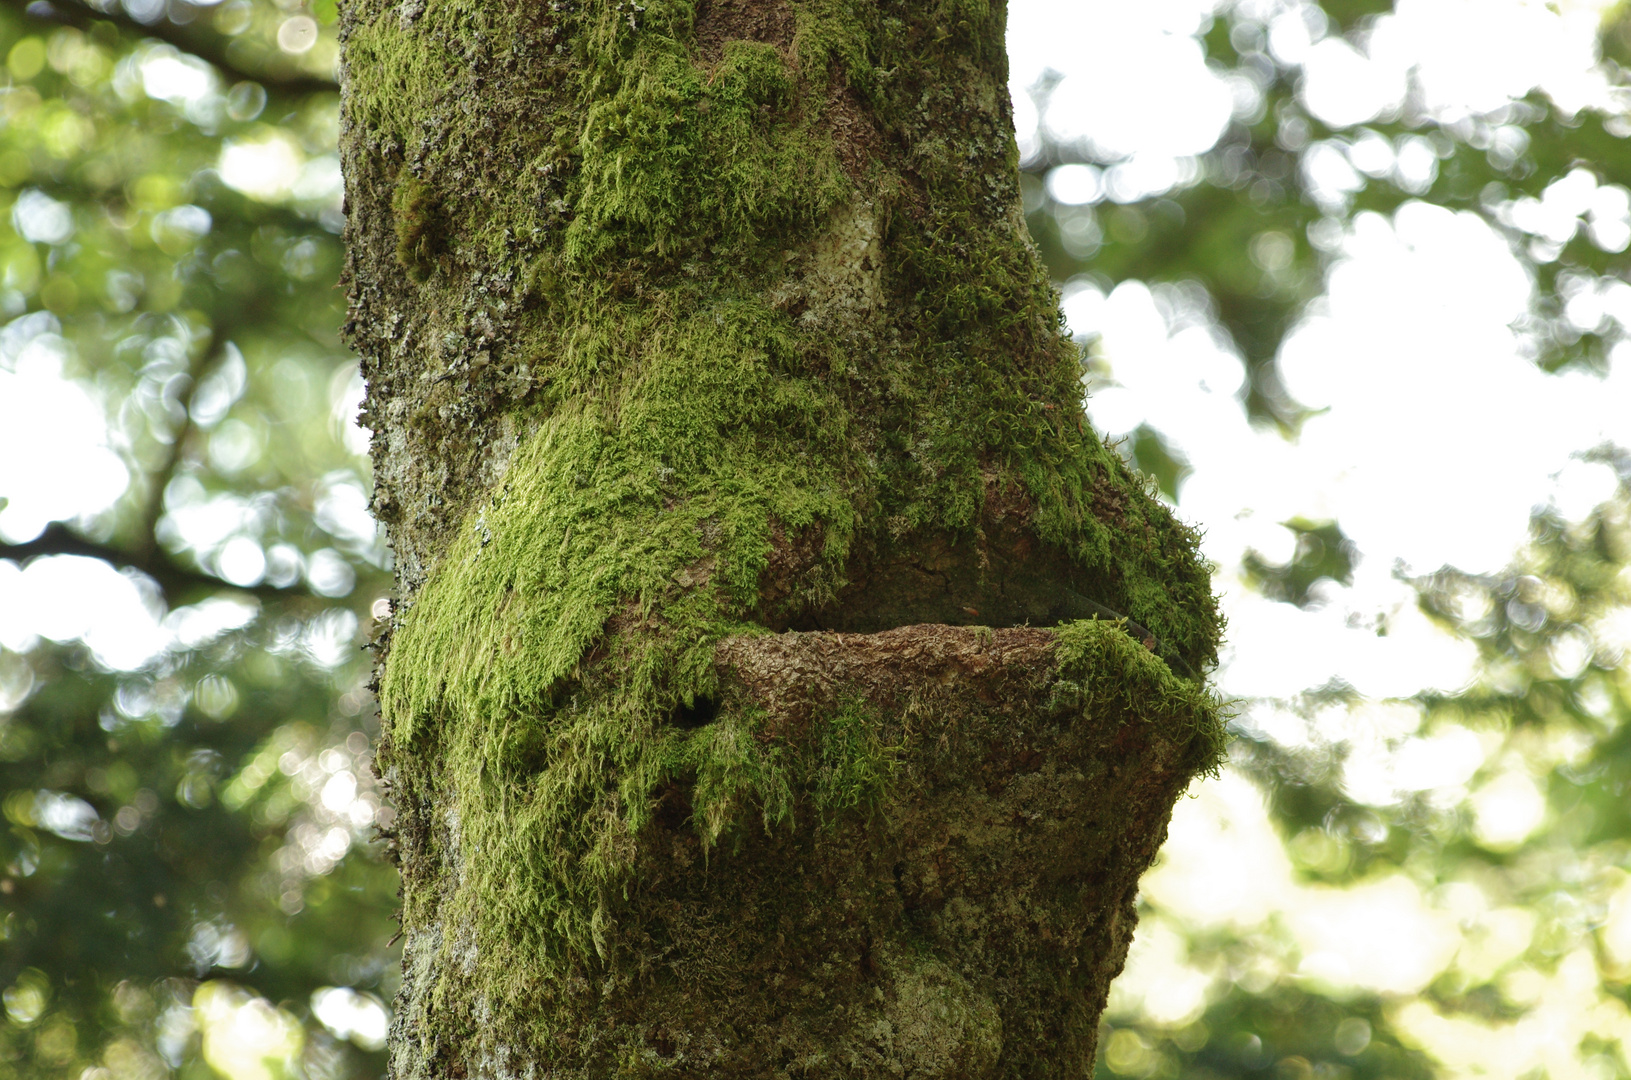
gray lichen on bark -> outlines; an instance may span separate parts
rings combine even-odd
[[[1000,5],[978,0],[567,0],[519,6],[472,0],[345,5],[344,131],[352,339],[364,361],[379,513],[398,556],[398,605],[381,651],[382,764],[397,802],[407,951],[391,1051],[395,1076],[811,1075],[953,1077],[1081,1075],[1091,1064],[1098,1015],[1131,936],[1136,884],[1188,779],[1215,762],[1221,735],[1215,703],[1194,677],[1214,659],[1220,624],[1196,542],[1081,418],[1078,362],[1019,212]],[[1088,609],[1122,612],[1130,621],[1076,622]]]

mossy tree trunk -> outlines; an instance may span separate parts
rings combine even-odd
[[[1078,360],[1021,220],[1003,51],[1004,9],[988,0],[352,0],[342,7],[351,338],[364,360],[379,513],[396,551],[399,597],[381,648],[382,765],[399,806],[395,842],[404,884],[405,973],[392,1039],[395,1076],[1085,1077],[1105,996],[1133,931],[1135,883],[1162,839],[1173,800],[1219,753],[1219,716],[1198,676],[1214,659],[1220,622],[1195,542],[1082,420]]]

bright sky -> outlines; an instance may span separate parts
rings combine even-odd
[[[1243,367],[1184,292],[1127,282],[1107,296],[1086,282],[1066,284],[1066,315],[1078,335],[1098,335],[1110,378],[1095,381],[1087,407],[1098,429],[1113,438],[1149,424],[1195,469],[1180,491],[1179,511],[1204,529],[1230,619],[1229,651],[1218,681],[1227,694],[1286,697],[1337,678],[1372,696],[1408,695],[1426,687],[1458,689],[1472,678],[1473,649],[1427,624],[1395,568],[1420,574],[1448,565],[1470,572],[1498,571],[1525,539],[1531,509],[1549,504],[1577,519],[1614,491],[1612,471],[1576,458],[1604,441],[1631,441],[1631,346],[1622,346],[1610,376],[1545,376],[1528,361],[1521,321],[1531,307],[1532,283],[1505,240],[1474,215],[1412,202],[1390,219],[1367,213],[1322,239],[1337,258],[1326,295],[1290,334],[1279,359],[1285,385],[1303,404],[1328,410],[1310,421],[1295,444],[1250,426],[1237,399]],[[1035,145],[1037,128],[1122,164],[1060,168],[1048,185],[1060,202],[1131,201],[1195,173],[1187,159],[1213,145],[1231,114],[1249,115],[1262,106],[1254,86],[1208,67],[1193,35],[1213,14],[1211,0],[1167,0],[1139,5],[1016,0],[1011,15],[1012,78],[1022,145]],[[1403,108],[1407,73],[1416,70],[1428,113],[1448,120],[1495,111],[1537,86],[1573,109],[1608,99],[1595,65],[1595,5],[1565,5],[1566,15],[1520,0],[1404,0],[1377,24],[1362,50],[1330,36],[1318,10],[1285,0],[1245,0],[1237,6],[1260,17],[1258,39],[1283,63],[1303,65],[1303,104],[1333,124],[1361,123]],[[1338,521],[1363,555],[1352,586],[1327,588],[1323,604],[1305,611],[1263,599],[1244,587],[1239,568],[1248,548],[1279,564],[1291,557],[1296,537],[1279,523],[1294,517]],[[1624,188],[1601,187],[1583,171],[1508,212],[1520,227],[1554,243],[1586,227],[1604,248],[1622,250],[1631,236]],[[1437,169],[1430,150],[1411,140],[1394,147],[1378,137],[1348,153],[1333,146],[1313,148],[1303,160],[1320,198],[1339,210],[1365,171],[1379,176]],[[1586,329],[1614,315],[1631,324],[1631,284],[1593,283],[1570,313]],[[1042,116],[1024,91],[1049,68],[1064,77]],[[1266,233],[1252,249],[1268,259],[1287,239]]]
[[[1534,285],[1503,239],[1476,216],[1411,202],[1390,218],[1367,213],[1318,237],[1336,259],[1327,294],[1291,332],[1278,359],[1285,387],[1304,404],[1321,409],[1293,444],[1249,425],[1237,397],[1243,368],[1188,292],[1128,281],[1107,295],[1085,281],[1065,286],[1067,320],[1107,366],[1086,403],[1098,430],[1115,437],[1149,424],[1188,460],[1194,471],[1179,490],[1178,511],[1203,529],[1229,620],[1229,645],[1217,680],[1224,693],[1254,699],[1242,722],[1292,748],[1319,741],[1347,744],[1343,786],[1359,804],[1387,805],[1412,792],[1471,810],[1474,840],[1493,851],[1513,848],[1541,826],[1547,805],[1526,763],[1495,735],[1455,729],[1420,735],[1421,711],[1402,699],[1428,687],[1456,690],[1474,678],[1475,651],[1427,623],[1396,572],[1501,571],[1525,541],[1531,510],[1549,505],[1576,521],[1615,491],[1613,473],[1578,457],[1606,441],[1631,446],[1631,344],[1616,348],[1609,377],[1543,375],[1529,362],[1523,326]],[[1427,891],[1401,874],[1339,890],[1301,885],[1255,786],[1232,771],[1179,804],[1159,865],[1145,880],[1146,917],[1110,1012],[1181,1027],[1229,980],[1263,989],[1279,978],[1409,998],[1451,967],[1486,978],[1528,948],[1535,917],[1521,909],[1496,907],[1472,884]],[[1060,167],[1047,179],[1050,195],[1067,206],[1128,201],[1181,184],[1231,115],[1253,117],[1262,104],[1255,86],[1207,67],[1193,37],[1214,11],[1210,0],[1151,0],[1145,3],[1013,0],[1009,35],[1021,152],[1037,146],[1039,129],[1113,165]],[[1593,39],[1602,2],[1547,4],[1517,0],[1400,0],[1360,46],[1328,37],[1323,17],[1295,0],[1239,0],[1261,31],[1248,39],[1302,70],[1301,103],[1334,127],[1399,115],[1413,71],[1425,112],[1446,122],[1491,116],[1492,141],[1522,149],[1522,133],[1501,126],[1501,107],[1538,87],[1569,112],[1608,101]],[[1500,984],[1510,1005],[1555,1002],[1502,1026],[1445,1016],[1419,1001],[1394,1013],[1399,1031],[1438,1058],[1446,1075],[1584,1075],[1582,1039],[1631,1040],[1631,1012],[1601,990],[1595,962],[1583,951],[1548,976],[1520,966]],[[1580,171],[1501,211],[1541,258],[1583,229],[1603,250],[1623,251],[1631,237],[1627,192]],[[1362,554],[1351,587],[1330,586],[1308,610],[1265,600],[1244,586],[1241,565],[1248,548],[1282,564],[1293,554],[1292,517],[1338,521]],[[1301,163],[1325,210],[1340,211],[1365,174],[1423,190],[1438,165],[1429,142],[1374,137],[1307,149]],[[1566,314],[1583,331],[1613,318],[1631,328],[1631,285],[1582,281]],[[1217,928],[1259,943],[1257,969],[1234,971],[1188,958],[1187,936]],[[1335,679],[1349,683],[1368,699],[1307,718],[1262,699],[1287,698]],[[1631,961],[1631,886],[1626,887],[1604,932]],[[1048,69],[1063,76],[1043,116],[1025,92]],[[1288,239],[1265,235],[1252,248],[1265,268]],[[1140,1051],[1130,1032],[1106,1045],[1110,1059]],[[1362,1049],[1370,1029],[1357,1022],[1342,1038]],[[1553,663],[1579,670],[1591,643]],[[1494,778],[1469,795],[1468,782],[1492,765]]]
[[[1549,504],[1578,519],[1614,490],[1612,473],[1577,456],[1607,440],[1631,446],[1631,345],[1617,348],[1609,377],[1541,375],[1528,361],[1522,326],[1533,284],[1502,238],[1476,217],[1412,202],[1388,219],[1370,213],[1321,238],[1337,259],[1328,294],[1290,334],[1279,360],[1286,387],[1304,404],[1324,408],[1294,444],[1250,426],[1238,401],[1243,368],[1183,290],[1127,282],[1107,295],[1083,281],[1066,285],[1065,313],[1078,335],[1096,335],[1107,372],[1086,403],[1097,427],[1112,437],[1150,424],[1192,464],[1178,510],[1204,530],[1231,628],[1219,687],[1239,698],[1284,698],[1340,678],[1372,701],[1316,719],[1317,736],[1350,743],[1349,793],[1378,805],[1411,791],[1459,792],[1495,748],[1470,735],[1412,739],[1420,713],[1382,699],[1465,686],[1474,675],[1474,651],[1426,623],[1395,571],[1499,571],[1523,542],[1531,509]],[[1452,961],[1455,925],[1488,925],[1492,949],[1522,930],[1472,895],[1430,898],[1402,877],[1339,893],[1297,886],[1253,788],[1229,777],[1179,807],[1165,864],[1147,883],[1161,914],[1141,930],[1134,965],[1117,989],[1122,1008],[1176,1021],[1196,1010],[1221,974],[1186,967],[1178,927],[1254,927],[1284,911],[1302,977],[1401,993],[1417,989]],[[1231,116],[1252,116],[1263,104],[1253,82],[1209,67],[1195,37],[1214,13],[1212,0],[1011,0],[1010,47],[1020,146],[1035,148],[1039,128],[1120,164],[1056,169],[1048,188],[1060,203],[1126,202],[1188,182]],[[1238,0],[1259,27],[1255,38],[1281,62],[1302,66],[1304,107],[1334,125],[1359,124],[1404,108],[1407,73],[1414,71],[1426,112],[1446,121],[1492,115],[1493,141],[1519,139],[1497,116],[1508,100],[1539,88],[1568,110],[1605,101],[1592,35],[1603,1],[1550,4],[1520,0],[1401,0],[1360,47],[1329,37],[1322,15],[1295,0]],[[105,419],[120,406],[64,379],[72,351],[52,316],[36,313],[0,329],[0,536],[26,541],[52,519],[92,518],[118,498],[129,478]],[[0,562],[0,645],[21,652],[36,637],[86,640],[105,667],[133,670],[173,643],[198,644],[253,617],[248,605],[221,600],[166,614],[136,582],[89,560],[48,559],[22,570]],[[182,488],[173,491],[167,528],[233,581],[304,572],[320,590],[348,591],[340,557],[304,566],[298,553],[261,549],[256,505]],[[1284,563],[1294,538],[1279,522],[1296,517],[1338,521],[1362,553],[1351,587],[1330,586],[1307,611],[1262,599],[1243,585],[1240,562],[1249,548]],[[1631,239],[1631,198],[1581,172],[1503,211],[1541,253],[1585,229],[1602,248],[1622,251]],[[336,164],[272,133],[225,147],[222,179],[256,199],[330,202],[338,196]],[[1437,166],[1425,139],[1310,147],[1302,164],[1326,208],[1339,211],[1364,174],[1420,185]],[[1545,808],[1527,775],[1514,767],[1474,800],[1481,840],[1497,848],[1530,834]],[[210,71],[157,47],[122,90],[202,108],[226,107]],[[205,1024],[224,1033],[205,1052],[228,1056],[237,1024],[287,1037],[285,1018],[224,989],[199,1007]],[[1582,329],[1611,317],[1631,327],[1631,285],[1583,282],[1567,312]],[[1423,1006],[1403,1019],[1469,1069],[1497,1050]],[[65,206],[32,191],[13,210],[19,232],[44,244],[65,242],[74,228]],[[375,1005],[336,989],[314,1004],[330,1026],[377,1038]],[[362,492],[336,479],[326,510],[341,532],[368,533]],[[1305,721],[1265,703],[1244,720],[1289,745],[1314,737]],[[1049,68],[1064,77],[1041,116],[1026,90]],[[301,646],[316,659],[332,654],[347,628],[332,626]],[[330,392],[338,416],[352,415],[359,387],[339,379]],[[1517,1032],[1504,1052],[1540,1062],[1539,1038]],[[224,423],[210,447],[230,467],[234,438]],[[1252,249],[1268,265],[1286,239],[1263,236]],[[1631,890],[1617,917],[1631,964]],[[175,228],[209,230],[202,210],[176,218]],[[1558,990],[1579,996],[1578,977],[1560,968]],[[229,405],[241,381],[210,391]],[[162,407],[162,388],[153,387],[143,407]],[[1421,947],[1396,948],[1401,933]]]

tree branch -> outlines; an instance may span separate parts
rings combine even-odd
[[[86,30],[97,21],[108,22],[129,33],[160,40],[208,62],[233,81],[253,81],[263,85],[269,90],[290,94],[299,94],[337,90],[337,84],[332,80],[301,73],[281,74],[271,71],[250,71],[231,59],[219,36],[210,30],[177,25],[166,17],[149,24],[137,20],[115,4],[105,11],[79,0],[0,0],[6,5],[34,19],[61,22]]]
[[[215,221],[211,236],[223,233],[232,224],[244,226],[248,232],[261,225],[276,225],[292,231],[323,235],[338,239],[317,220],[285,204],[262,202],[228,188],[223,183],[222,189],[241,201],[240,205],[214,211]],[[52,176],[36,174],[28,179],[27,184],[61,201],[110,202],[127,198],[123,186],[98,188],[73,176]],[[0,6],[11,1],[0,0]]]
[[[212,339],[209,349],[190,363],[188,373],[189,384],[179,403],[184,418],[174,432],[164,461],[159,468],[148,473],[149,492],[146,504],[142,510],[141,526],[137,540],[139,557],[158,558],[160,550],[156,533],[158,523],[164,512],[163,494],[185,454],[185,444],[197,428],[192,413],[193,403],[203,378],[215,370],[224,358],[233,333],[238,328],[235,321],[229,320],[211,326]]]
[[[36,539],[20,544],[0,543],[0,558],[23,562],[36,557],[55,555],[71,555],[98,559],[118,567],[135,569],[155,581],[174,607],[185,597],[198,592],[213,592],[229,589],[249,594],[264,600],[282,600],[314,596],[307,588],[298,585],[282,587],[272,585],[238,586],[209,574],[179,566],[162,550],[144,554],[87,539],[76,534],[60,523],[53,523]]]

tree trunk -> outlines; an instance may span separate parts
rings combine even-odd
[[[406,943],[391,1055],[394,1076],[1047,1077],[1090,1073],[1098,1018],[1132,933],[1137,879],[1162,839],[1173,800],[1220,752],[1218,710],[1196,674],[1214,661],[1220,623],[1195,541],[1081,418],[1078,353],[1061,329],[1056,297],[1027,240],[1019,201],[999,2],[887,0],[354,0],[344,6],[344,128],[352,340],[362,357],[374,443],[375,505],[397,553],[398,602],[381,645],[382,768],[395,795]]]

